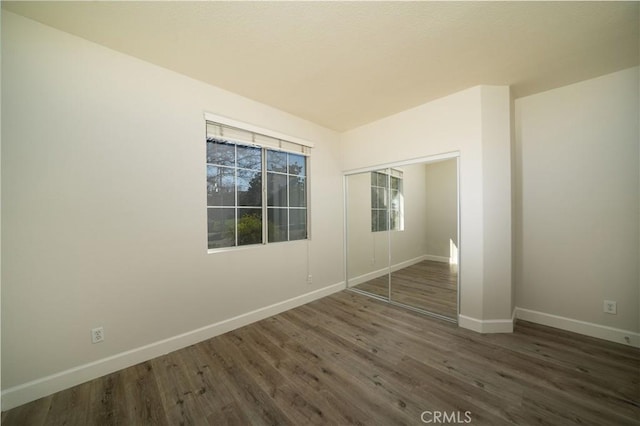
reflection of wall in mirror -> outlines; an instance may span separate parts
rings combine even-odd
[[[433,260],[439,260],[457,264],[457,246],[458,242],[457,227],[457,163],[455,159],[427,164],[426,169],[426,199],[428,200],[425,213],[426,223],[426,239],[427,243],[426,254],[433,257]]]
[[[434,163],[409,165],[395,168],[403,171],[404,213],[404,231],[371,232],[371,181],[370,172],[347,176],[348,193],[347,208],[348,219],[347,274],[350,287],[388,273],[389,264],[394,271],[426,259],[450,262],[451,250],[456,250],[457,242],[457,166],[456,159]],[[392,250],[389,258],[389,242]]]
[[[371,232],[371,176],[370,172],[347,176],[347,183],[348,196],[347,205],[347,275],[352,285],[375,278],[386,273],[389,265],[387,232]],[[363,277],[363,281],[355,282],[355,277]]]
[[[390,233],[391,243],[391,257],[392,269],[396,270],[410,265],[423,259],[426,254],[426,226],[424,219],[427,200],[425,194],[425,164],[414,164],[400,167],[403,173],[404,211],[404,231]]]

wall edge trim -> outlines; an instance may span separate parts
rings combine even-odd
[[[503,319],[481,320],[463,315],[458,315],[458,326],[467,329],[480,333],[512,333],[514,323],[512,319]]]

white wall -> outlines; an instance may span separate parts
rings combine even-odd
[[[559,316],[552,325],[568,327],[578,321],[635,332],[640,331],[639,304],[639,225],[640,221],[639,150],[639,72],[638,67],[516,100],[516,163],[519,198],[516,202],[518,243],[516,251],[517,307],[540,313],[538,320],[553,320],[552,316]],[[615,300],[618,304],[618,315],[603,314],[603,299]]]
[[[511,275],[511,262],[499,256],[488,255],[485,261],[485,242],[491,242],[490,247],[502,242],[506,247],[497,246],[496,249],[509,253],[511,244],[511,228],[510,219],[510,161],[504,159],[510,156],[509,121],[509,91],[507,87],[478,86],[440,99],[363,126],[343,134],[341,146],[344,171],[456,151],[460,151],[460,195],[461,211],[460,262],[461,286],[461,326],[481,331],[507,331],[511,329],[511,281],[507,277],[508,295],[496,295],[493,286],[504,292],[504,282],[486,281],[484,277],[495,276],[500,278]],[[484,181],[507,175],[507,184],[484,188]],[[500,297],[496,303],[484,305],[484,297]],[[495,168],[485,177],[483,170],[485,162]],[[488,191],[492,205],[485,205],[483,191]],[[490,112],[482,111],[485,105],[496,109]],[[488,151],[484,153],[485,144]]]
[[[7,12],[2,13],[2,367],[3,409],[17,404],[219,332],[212,324],[239,325],[237,316],[252,312],[247,321],[278,310],[253,311],[289,300],[281,309],[309,299],[291,299],[312,292],[313,298],[343,286],[342,181],[337,148],[338,136],[333,132],[274,109],[99,46]],[[206,218],[205,131],[203,110],[316,142],[311,159],[312,243],[302,241],[207,255]],[[106,340],[99,345],[90,344],[90,328],[104,325]],[[313,274],[313,285],[306,284],[307,273]]]

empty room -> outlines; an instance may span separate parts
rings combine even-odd
[[[640,2],[468,2],[2,1],[0,161],[1,417],[2,425],[384,425],[461,424],[488,425],[640,425]]]

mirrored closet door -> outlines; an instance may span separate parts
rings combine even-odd
[[[452,321],[457,321],[458,307],[458,167],[457,154],[450,157],[399,165],[349,174],[345,176],[346,193],[347,241],[347,286],[351,289],[384,300]]]

